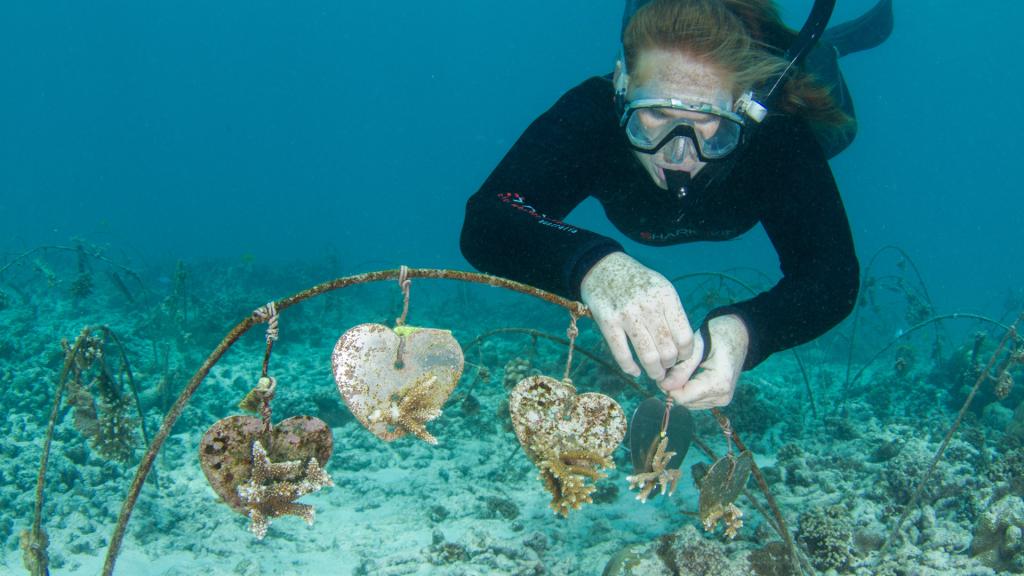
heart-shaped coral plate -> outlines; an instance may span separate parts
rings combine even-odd
[[[463,372],[463,356],[461,348],[450,332],[445,330],[401,326],[395,329],[379,324],[360,324],[346,331],[337,342],[332,355],[332,367],[339,392],[350,410],[365,427],[382,440],[391,441],[410,433],[432,444],[438,442],[426,429],[426,423],[440,416],[443,407]]]
[[[273,427],[269,442],[262,435],[263,425],[260,418],[249,416],[230,416],[215,423],[204,435],[200,444],[200,461],[202,469],[214,491],[233,509],[243,514],[249,514],[251,506],[246,504],[239,495],[238,487],[252,478],[253,462],[253,443],[259,441],[264,444],[269,460],[273,462],[300,462],[303,467],[314,457],[320,467],[324,466],[329,459],[333,449],[333,438],[331,430],[322,420],[309,416],[299,416],[286,419]]]
[[[552,495],[551,508],[557,513],[567,517],[570,511],[592,501],[590,496],[596,488],[592,483],[606,476],[601,469],[615,467],[611,455],[621,442],[626,430],[626,420],[622,409],[614,399],[599,393],[577,394],[572,384],[544,376],[531,376],[520,381],[510,395],[509,408],[516,435],[525,452],[538,468],[545,487]]]
[[[552,452],[587,451],[606,457],[611,455],[624,438],[626,427],[626,418],[621,408],[614,399],[600,393],[586,393],[577,395],[575,386],[546,376],[531,376],[520,381],[510,395],[509,408],[517,437],[529,457],[536,462],[538,457]]]

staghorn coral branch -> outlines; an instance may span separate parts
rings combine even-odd
[[[315,509],[310,505],[294,502],[299,498],[307,494],[315,492],[326,486],[334,486],[333,482],[329,475],[320,467],[316,457],[311,457],[305,465],[300,461],[272,462],[259,440],[253,442],[252,451],[253,464],[251,477],[247,483],[237,486],[237,494],[247,510],[251,521],[250,530],[260,541],[264,538],[272,519],[284,515],[294,515],[302,518],[311,526],[315,517]]]
[[[567,518],[571,510],[580,509],[584,503],[592,503],[591,495],[596,489],[596,485],[586,483],[587,478],[594,482],[607,476],[598,467],[613,468],[614,464],[610,458],[594,453],[580,451],[562,454],[553,454],[537,463],[541,478],[546,488],[552,495],[550,506],[555,513]],[[579,463],[569,464],[568,459]]]
[[[638,489],[639,493],[636,497],[641,503],[645,503],[654,489],[660,485],[660,494],[673,494],[682,472],[677,469],[668,470],[666,467],[676,452],[666,450],[668,435],[663,435],[650,462],[651,468],[650,472],[640,472],[626,477],[631,489]]]

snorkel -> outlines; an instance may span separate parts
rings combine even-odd
[[[740,143],[727,158],[707,165],[695,175],[681,170],[665,170],[665,180],[669,191],[681,198],[689,196],[702,196],[721,183],[732,170],[743,151],[756,136],[757,131],[782,94],[788,75],[800,65],[824,33],[832,14],[836,0],[815,0],[810,13],[796,38],[786,50],[783,57],[787,63],[783,69],[760,85],[742,95],[735,103],[735,112],[741,116],[743,131]],[[615,78],[615,99],[618,115],[622,115],[626,108],[626,95],[629,81],[624,48],[622,46]],[[651,0],[626,0],[622,29],[623,36],[633,14]]]
[[[743,95],[738,102],[737,111],[749,119],[745,126],[748,134],[752,134],[768,114],[769,110],[780,95],[786,78],[790,71],[799,66],[814,47],[824,32],[830,19],[837,0],[816,0],[809,16],[795,40],[782,57],[789,62],[785,68],[763,85],[763,89],[756,89]]]

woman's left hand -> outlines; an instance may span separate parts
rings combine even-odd
[[[701,363],[706,343],[699,334],[695,334],[693,351],[690,357],[669,369],[665,378],[658,383],[660,388],[671,395],[675,402],[692,410],[727,406],[731,402],[747,353],[749,342],[749,334],[743,321],[736,315],[723,315],[711,319],[708,323],[711,347],[706,359]],[[698,368],[702,369],[700,373],[693,376]]]

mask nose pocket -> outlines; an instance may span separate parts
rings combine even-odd
[[[677,136],[665,145],[664,157],[667,163],[677,165],[684,163],[690,157],[696,157],[696,153],[692,139],[685,136]]]

